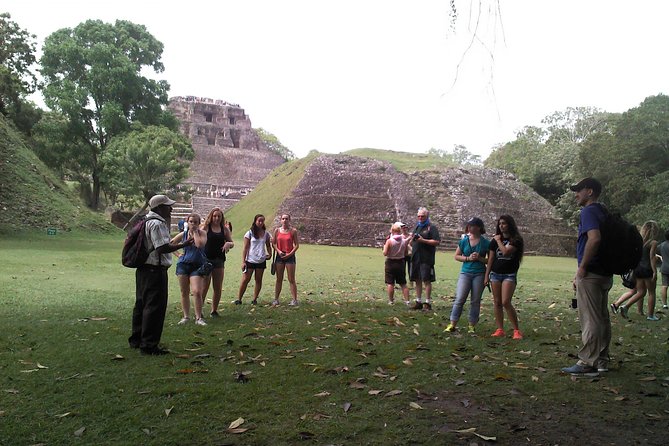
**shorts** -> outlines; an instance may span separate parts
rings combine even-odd
[[[176,276],[182,275],[195,276],[206,276],[211,273],[212,265],[210,262],[208,262],[201,264],[186,262],[177,262],[176,269]]]
[[[276,256],[275,261],[276,263],[287,264],[296,264],[296,259],[295,255],[291,255],[291,256],[283,258]]]
[[[667,273],[662,273],[662,286],[669,287],[669,274]]]
[[[414,262],[411,266],[411,271],[410,280],[413,282],[419,281],[424,282],[433,282],[436,280],[434,266],[429,264]]]
[[[634,277],[638,279],[642,279],[651,278],[653,275],[653,271],[649,268],[641,267],[637,267],[634,271]]]
[[[256,263],[248,262],[247,260],[246,265],[247,269],[266,269],[266,261],[264,261],[260,263]]]
[[[213,269],[222,268],[224,268],[225,259],[223,258],[214,258],[216,259],[211,259],[210,262],[213,265]]]
[[[396,283],[399,285],[406,285],[405,264],[404,259],[386,259],[385,264],[384,273],[385,271],[385,283],[391,285]]]
[[[517,283],[517,273],[507,273],[507,274],[491,272],[489,277],[491,282],[499,282],[510,281],[514,283]]]

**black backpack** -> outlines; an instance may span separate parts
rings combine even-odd
[[[150,218],[142,217],[139,221],[135,223],[133,227],[129,230],[122,249],[122,265],[129,268],[137,268],[145,264],[151,251],[147,251],[145,244],[146,233],[145,229],[147,221],[152,220],[157,220],[157,218]]]
[[[629,223],[618,214],[609,212],[605,207],[600,205],[606,217],[600,226],[601,238],[600,246],[598,252],[598,258],[605,271],[610,274],[625,274],[634,269],[638,265],[642,255],[643,245],[643,240],[636,226]]]

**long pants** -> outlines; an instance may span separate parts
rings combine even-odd
[[[128,341],[131,346],[143,349],[151,349],[158,346],[162,334],[168,299],[168,284],[167,267],[146,265],[136,269],[136,299],[132,317],[132,333]]]
[[[470,273],[460,272],[456,288],[456,293],[455,300],[450,317],[450,321],[459,321],[464,304],[471,291],[471,298],[469,316],[469,323],[474,324],[479,322],[481,298],[484,288],[484,273]]]
[[[608,293],[612,286],[612,277],[600,275],[588,272],[583,278],[576,281],[576,295],[583,345],[578,354],[579,364],[596,367],[600,364],[607,364],[609,359],[609,346],[611,338],[611,326],[608,308]]]

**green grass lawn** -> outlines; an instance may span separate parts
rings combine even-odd
[[[121,236],[87,236],[80,233],[54,236],[36,235],[0,239],[3,260],[0,269],[0,445],[120,444],[189,445],[339,444],[343,445],[484,444],[495,438],[496,444],[664,444],[669,421],[669,363],[667,353],[668,317],[652,324],[632,311],[630,322],[613,315],[612,370],[598,379],[575,379],[560,375],[559,368],[574,363],[580,337],[576,311],[569,309],[574,259],[525,257],[515,300],[526,339],[519,341],[489,338],[494,329],[490,294],[486,291],[477,335],[445,333],[459,266],[449,253],[438,253],[433,313],[413,312],[401,304],[387,305],[383,280],[383,258],[380,249],[302,246],[298,254],[298,285],[301,307],[288,308],[288,285],[284,285],[283,305],[275,309],[266,305],[273,294],[273,277],[267,273],[259,307],[230,305],[239,286],[240,242],[229,258],[220,320],[207,318],[208,327],[176,326],[180,316],[178,282],[170,269],[170,301],[162,341],[174,354],[149,358],[126,346],[134,297],[134,271],[120,266]],[[618,280],[611,294],[616,297],[622,291]]]

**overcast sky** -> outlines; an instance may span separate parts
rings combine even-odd
[[[39,47],[50,33],[94,18],[109,22],[122,19],[145,25],[150,33],[163,43],[165,72],[152,76],[170,82],[170,96],[194,95],[238,103],[250,116],[253,126],[269,130],[300,158],[313,149],[333,153],[364,147],[419,152],[435,148],[451,150],[458,143],[485,159],[494,145],[513,140],[517,131],[526,125],[536,125],[547,115],[570,106],[592,106],[617,113],[636,106],[647,96],[669,92],[669,60],[667,56],[669,0],[500,0],[497,14],[497,2],[481,0],[483,6],[476,39],[472,39],[477,16],[478,0],[455,0],[459,13],[455,31],[451,29],[448,0],[280,0],[204,0],[187,2],[63,0],[0,0],[0,12],[9,12],[16,23],[36,36]]]

